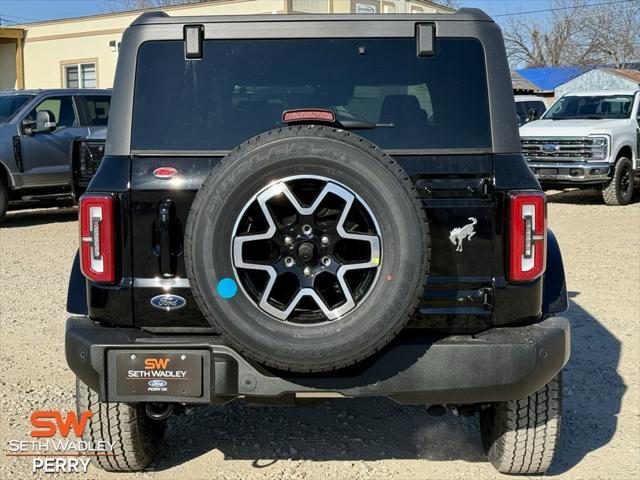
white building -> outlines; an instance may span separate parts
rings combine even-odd
[[[640,71],[636,70],[622,69],[614,69],[599,67],[595,67],[554,88],[555,97],[557,98],[567,93],[582,91],[640,89]]]
[[[314,13],[453,13],[453,9],[428,0],[212,0],[203,2],[186,4],[153,9],[136,10],[81,17],[30,23],[0,29],[0,89],[86,87],[108,88],[112,86],[118,54],[118,48],[124,31],[138,16],[147,11],[161,10],[172,16],[267,14]]]

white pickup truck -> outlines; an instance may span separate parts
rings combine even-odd
[[[609,205],[624,205],[629,203],[633,195],[635,177],[640,171],[640,90],[602,91],[570,93],[558,99],[540,119],[523,125],[520,129],[522,150],[529,166],[542,185],[547,188],[557,188],[602,186],[605,203]]]

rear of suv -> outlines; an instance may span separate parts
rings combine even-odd
[[[480,417],[483,443],[489,460],[503,473],[541,473],[550,465],[558,440],[562,391],[560,371],[569,358],[569,324],[561,315],[568,305],[558,242],[547,228],[545,197],[521,155],[507,61],[499,28],[482,11],[462,9],[459,13],[412,16],[171,17],[161,14],[144,14],[125,32],[118,64],[105,155],[80,204],[80,248],[70,279],[66,341],[67,362],[77,377],[77,409],[93,411],[85,439],[114,443],[114,454],[95,458],[102,468],[122,471],[143,469],[157,456],[169,416],[193,405],[224,404],[239,398],[252,403],[292,404],[314,398],[384,396],[403,404],[424,404],[433,413],[449,410]]]

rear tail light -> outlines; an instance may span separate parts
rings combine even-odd
[[[115,279],[114,228],[113,200],[111,196],[90,194],[81,196],[79,204],[80,248],[81,270],[88,279],[102,283],[113,283]]]
[[[517,193],[509,196],[509,258],[508,277],[511,282],[524,282],[533,280],[539,277],[544,273],[546,266],[546,244],[547,234],[546,211],[546,199],[544,193],[540,192],[533,193]]]

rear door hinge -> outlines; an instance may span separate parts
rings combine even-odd
[[[493,302],[493,298],[492,289],[490,288],[482,288],[481,290],[482,300],[482,304],[484,308],[491,310],[492,308]]]
[[[185,58],[189,60],[203,59],[203,49],[204,25],[185,25],[184,30],[184,44]]]
[[[480,198],[488,198],[492,197],[494,190],[494,186],[492,178],[482,178],[480,182],[479,188]]]
[[[435,52],[435,24],[431,23],[422,23],[416,25],[417,53],[417,57],[426,57],[433,56]]]

